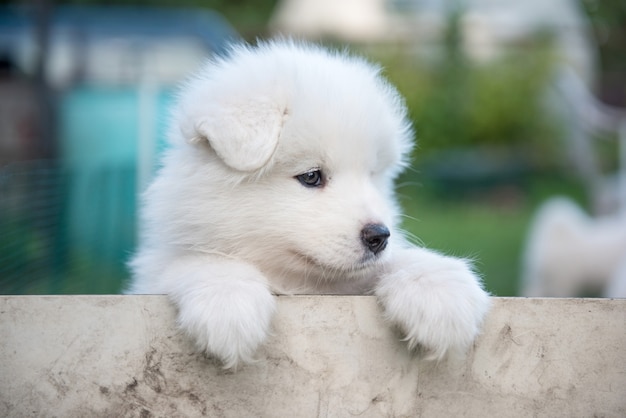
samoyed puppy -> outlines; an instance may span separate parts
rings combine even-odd
[[[523,259],[522,272],[522,294],[531,297],[577,297],[589,292],[600,293],[603,297],[626,298],[626,219],[623,214],[606,215],[599,217],[591,217],[570,199],[563,197],[554,197],[543,204],[539,209],[530,227]]]
[[[141,245],[130,264],[133,274],[130,293],[166,293],[177,308],[179,327],[192,338],[199,349],[220,359],[228,369],[253,360],[254,352],[268,336],[276,306],[275,294],[376,294],[386,318],[402,332],[410,346],[438,360],[450,352],[466,350],[477,335],[491,302],[467,260],[452,258],[409,244],[398,229],[398,206],[394,198],[393,182],[404,166],[413,141],[406,106],[396,90],[382,78],[378,67],[349,54],[289,40],[278,40],[253,46],[235,45],[226,56],[210,61],[183,87],[173,116],[169,138],[171,146],[164,156],[161,169],[143,197]]]

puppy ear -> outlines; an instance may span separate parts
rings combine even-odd
[[[197,135],[189,141],[196,143],[205,138],[217,154],[226,164],[235,169],[242,171],[251,171],[261,168],[269,161],[277,146],[283,122],[284,112],[274,103],[259,101],[253,101],[242,104],[227,104],[212,111],[210,116],[203,118],[195,124]]]

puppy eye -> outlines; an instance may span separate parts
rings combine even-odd
[[[313,187],[319,187],[323,185],[323,179],[322,175],[321,170],[312,170],[305,173],[296,176],[296,178],[303,186],[312,188]]]

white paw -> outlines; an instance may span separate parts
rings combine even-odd
[[[466,351],[479,333],[485,316],[490,307],[489,295],[482,289],[479,278],[475,275],[466,261],[442,256],[416,249],[407,250],[397,265],[392,265],[390,272],[380,280],[376,293],[389,321],[398,326],[404,334],[410,349],[419,348],[427,352],[427,358],[440,360],[449,352],[460,353]]]
[[[276,302],[266,286],[258,281],[221,280],[213,280],[203,288],[196,287],[191,291],[172,296],[179,309],[178,322],[181,329],[193,339],[198,349],[218,358],[222,361],[225,368],[236,368],[243,363],[253,362],[255,352],[268,336]]]

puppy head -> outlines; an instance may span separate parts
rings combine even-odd
[[[412,142],[412,133],[403,102],[394,88],[381,78],[378,68],[361,59],[313,46],[284,41],[263,44],[255,48],[236,47],[227,58],[208,65],[186,88],[181,97],[173,139],[178,164],[194,165],[193,175],[181,180],[179,200],[186,201],[186,211],[179,210],[177,223],[187,223],[186,232],[180,232],[178,239],[203,250],[230,254],[245,259],[278,276],[295,274],[327,279],[346,277],[374,266],[389,253],[388,237],[396,238],[394,229],[396,210],[391,184],[403,166]]]

